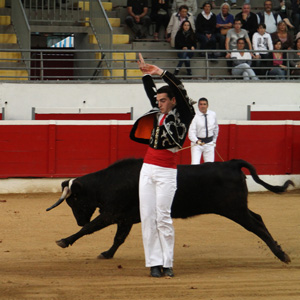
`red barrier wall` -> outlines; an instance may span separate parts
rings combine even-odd
[[[129,120],[131,119],[131,115],[130,113],[122,114],[109,113],[103,114],[97,113],[93,114],[91,113],[87,114],[83,113],[78,114],[56,113],[47,113],[49,114],[44,113],[42,114],[36,113],[35,116],[35,120]]]
[[[100,121],[84,121],[80,122],[62,121],[34,121],[19,123],[4,121],[0,123],[0,178],[17,177],[75,177],[102,169],[119,159],[131,157],[144,157],[147,146],[133,142],[129,138],[129,134],[133,121],[116,121],[112,122]],[[237,158],[247,160],[255,166],[259,174],[277,175],[282,174],[300,174],[300,122],[287,121],[269,122],[257,122],[249,121],[233,123],[220,122],[220,132],[217,144],[216,161],[227,160]],[[190,148],[180,152],[180,164],[190,164]],[[184,146],[188,147],[190,142],[186,141]]]

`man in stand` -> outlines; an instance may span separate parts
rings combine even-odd
[[[186,137],[190,123],[194,115],[194,110],[187,95],[183,85],[174,75],[153,65],[146,64],[140,54],[139,66],[144,75],[143,80],[144,87],[152,106],[151,110],[135,122],[130,134],[130,138],[137,142],[149,145],[140,174],[139,187],[140,210],[144,250],[146,263],[146,267],[150,267],[150,274],[152,277],[173,276],[174,231],[171,216],[171,207],[174,195],[177,188],[177,151],[182,147]],[[152,78],[152,75],[160,76],[168,85],[157,89]]]
[[[200,164],[201,157],[203,153],[204,162],[214,162],[215,152],[215,148],[217,140],[219,129],[215,112],[208,110],[208,100],[203,97],[199,99],[198,104],[199,111],[197,111],[195,116],[191,124],[188,135],[191,142],[191,154],[192,160],[191,164]]]

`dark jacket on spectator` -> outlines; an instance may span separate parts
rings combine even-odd
[[[287,40],[284,42],[282,42],[282,48],[283,50],[287,50],[288,48],[292,48],[293,46],[293,38],[291,34],[287,33]],[[271,34],[271,37],[273,42],[277,40],[280,40],[278,36],[278,34],[279,33],[275,32]]]
[[[207,19],[203,17],[202,13],[199,13],[196,20],[196,32],[202,34],[214,34],[216,31],[216,16],[213,12],[211,17],[208,21]]]
[[[256,14],[255,14],[252,12],[250,12],[250,15],[247,20],[243,20],[242,13],[242,11],[235,16],[236,19],[241,20],[242,25],[242,29],[245,29],[248,33],[250,40],[252,40],[252,37],[255,32],[257,32],[258,22]]]
[[[194,34],[192,33],[194,32],[188,31],[187,33],[183,32],[185,31],[179,30],[176,35],[175,40],[175,48],[178,49],[182,49],[183,47],[187,47],[189,50],[192,47],[196,48],[196,39]]]

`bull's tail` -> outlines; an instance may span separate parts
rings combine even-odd
[[[249,170],[252,177],[255,182],[261,185],[270,191],[271,191],[278,194],[281,193],[285,192],[287,188],[291,185],[294,186],[294,185],[293,181],[289,180],[288,180],[281,186],[274,186],[269,184],[265,182],[261,179],[259,177],[257,174],[256,169],[249,163],[243,160],[239,160],[237,161],[240,168],[246,168]]]

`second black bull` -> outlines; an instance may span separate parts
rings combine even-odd
[[[286,263],[290,263],[290,259],[273,238],[267,229],[260,215],[253,212],[249,209],[247,203],[248,191],[245,176],[241,169],[244,168],[248,169],[255,182],[275,193],[283,193],[289,185],[293,185],[292,181],[288,180],[281,186],[272,186],[263,181],[258,177],[254,167],[246,161],[240,160],[233,160],[224,162],[207,163],[199,165],[178,165],[177,189],[172,206],[172,218],[186,218],[201,214],[207,214],[214,213],[225,217],[239,224],[249,231],[255,234],[265,242],[277,258]],[[62,183],[63,194],[59,200],[47,210],[51,210],[65,200],[72,210],[78,225],[83,228],[75,234],[56,242],[60,247],[66,248],[80,238],[113,224],[117,224],[117,230],[112,247],[98,256],[100,258],[112,258],[119,247],[125,240],[134,224],[140,222],[138,189],[139,175],[142,164],[142,159],[124,159],[100,171],[79,177],[74,180],[67,180]],[[90,220],[97,207],[100,213],[96,218]]]

